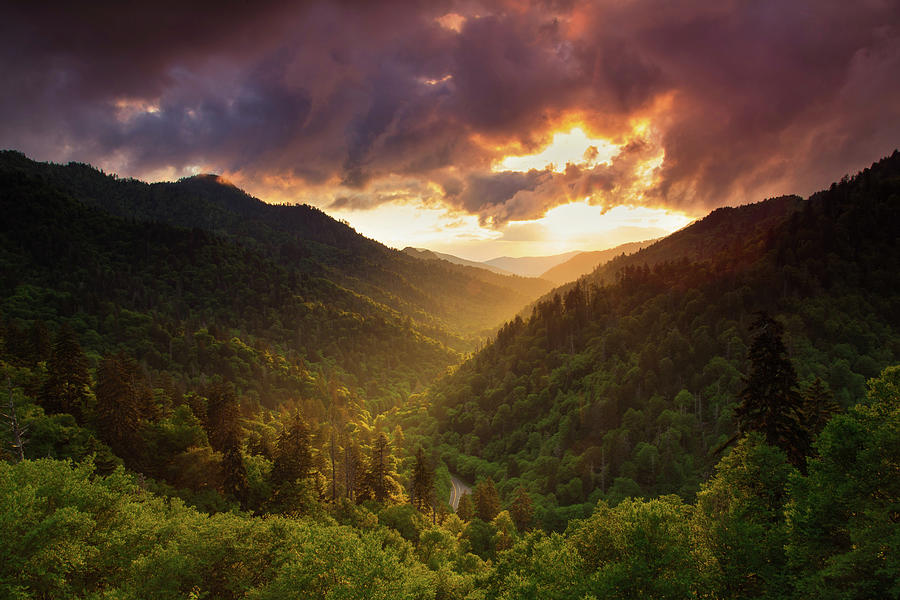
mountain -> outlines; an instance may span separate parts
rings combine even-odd
[[[573,251],[557,255],[533,257],[499,257],[484,262],[485,264],[493,266],[518,275],[528,277],[539,277],[542,273],[580,253],[580,251]]]
[[[202,230],[228,239],[260,253],[279,264],[311,277],[324,278],[408,317],[442,341],[461,351],[471,349],[474,339],[489,332],[548,289],[546,284],[520,278],[484,277],[470,269],[444,262],[436,264],[419,260],[357,234],[352,228],[331,218],[318,209],[304,205],[268,205],[213,175],[194,176],[177,182],[148,184],[136,180],[115,178],[81,163],[61,165],[34,162],[18,152],[0,152],[0,172],[38,178],[42,184],[86,205],[96,207],[112,215],[139,222],[163,223],[179,227]]]
[[[604,250],[579,253],[568,260],[551,268],[542,274],[540,278],[548,280],[558,285],[577,280],[581,276],[592,272],[599,266],[620,255],[633,253],[652,244],[655,240],[628,243]]]
[[[900,237],[900,152],[806,200],[791,195],[741,207],[716,210],[706,218],[634,254],[617,258],[575,283],[568,284],[538,302],[530,317],[507,322],[494,341],[429,391],[432,440],[452,470],[471,481],[491,476],[507,498],[521,484],[530,492],[549,523],[563,525],[569,517],[587,514],[600,498],[614,504],[627,496],[652,496],[675,493],[691,499],[719,456],[713,452],[735,433],[735,411],[744,382],[755,314],[763,310],[783,324],[787,351],[799,377],[799,393],[832,397],[846,409],[865,397],[865,381],[900,359]]]
[[[451,263],[459,265],[485,269],[498,274],[505,275],[513,275],[513,273],[483,262],[471,261],[452,255],[421,248],[405,247],[402,252],[414,257],[425,260],[444,260]]]

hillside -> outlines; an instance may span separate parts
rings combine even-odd
[[[269,205],[214,176],[196,176],[173,183],[147,184],[139,181],[117,179],[81,163],[62,165],[34,162],[18,152],[0,152],[0,173],[21,174],[40,179],[42,184],[78,201],[124,219],[200,229],[227,238],[260,253],[279,264],[309,276],[327,279],[407,316],[458,351],[470,349],[473,338],[489,332],[548,289],[546,284],[520,278],[486,277],[458,265],[424,262],[357,234],[352,228],[331,218],[318,209],[305,205]]]
[[[430,390],[432,440],[453,470],[472,481],[491,476],[506,496],[522,484],[543,507],[546,523],[564,523],[567,517],[585,513],[601,498],[614,503],[625,496],[673,494],[691,499],[719,457],[713,452],[736,431],[734,413],[744,380],[755,312],[766,311],[784,325],[786,344],[798,374],[800,391],[821,390],[846,408],[864,397],[864,381],[900,358],[900,277],[893,265],[900,264],[900,152],[810,198],[782,197],[743,207],[723,209],[633,255],[616,259],[576,284],[570,284],[539,302],[530,317],[509,322],[488,347]]]
[[[563,262],[580,253],[578,250],[557,255],[545,256],[510,257],[508,256],[500,257],[484,261],[484,263],[524,277],[538,277],[549,269]]]
[[[426,260],[444,260],[450,263],[484,269],[502,275],[512,276],[512,273],[486,263],[467,260],[453,255],[437,252],[422,248],[405,247],[402,252],[414,257]]]
[[[573,282],[583,275],[593,272],[597,268],[616,257],[634,253],[654,243],[656,240],[645,241],[628,243],[604,250],[587,252],[581,252],[568,260],[551,268],[542,274],[540,278],[550,281],[558,286],[569,282]]]

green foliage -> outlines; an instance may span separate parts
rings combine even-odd
[[[735,598],[783,597],[788,593],[785,548],[787,533],[784,515],[788,481],[794,471],[782,450],[765,444],[761,434],[755,433],[742,439],[734,449],[719,462],[716,473],[698,494],[693,519],[696,534],[709,554],[713,585],[724,597]]]
[[[277,518],[257,519],[228,514],[207,517],[176,502],[165,502],[142,491],[121,470],[106,478],[92,477],[93,465],[87,462],[73,468],[68,463],[45,460],[24,462],[14,466],[0,463],[0,570],[0,593],[5,597],[50,597],[183,598],[192,593],[211,598],[349,597],[360,593],[373,598],[417,598],[434,593],[435,581],[428,570],[409,558],[409,552],[383,545],[383,538],[375,532],[366,534],[344,527]]]
[[[810,459],[808,477],[794,477],[788,514],[790,539],[787,550],[792,570],[798,577],[797,587],[800,595],[824,598],[847,598],[900,597],[897,574],[900,570],[900,479],[897,466],[900,462],[900,367],[894,365],[869,382],[869,400],[832,419],[824,429],[815,444],[818,456]]]

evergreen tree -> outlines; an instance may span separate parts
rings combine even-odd
[[[364,474],[358,495],[358,500],[372,499],[378,502],[386,502],[396,494],[397,486],[395,479],[396,475],[393,470],[394,462],[388,438],[383,432],[378,435],[372,448],[367,470]]]
[[[45,323],[41,320],[35,320],[30,329],[28,334],[27,361],[34,364],[47,360],[52,356],[52,346],[50,334]]]
[[[313,463],[309,427],[299,412],[295,412],[284,426],[276,444],[275,458],[271,474],[271,478],[274,488],[295,484],[299,481],[307,479],[311,474]]]
[[[67,323],[60,328],[48,363],[48,376],[39,393],[39,400],[48,413],[71,413],[79,422],[83,422],[83,413],[88,395],[89,384],[88,361],[78,341],[75,331]]]
[[[492,478],[488,478],[478,484],[473,492],[475,509],[476,514],[482,521],[488,522],[492,521],[501,510],[501,505],[499,496]]]
[[[467,493],[460,497],[456,511],[457,516],[464,521],[470,521],[475,515],[475,510],[472,499],[472,495]]]
[[[413,476],[411,484],[411,502],[415,508],[424,513],[432,506],[434,497],[434,474],[429,464],[422,447],[420,446],[416,456],[416,462],[414,467]]]
[[[120,353],[102,359],[98,368],[98,381],[95,389],[96,401],[96,420],[101,438],[121,457],[134,460],[137,434],[140,428],[141,405],[147,401],[147,397],[150,393],[149,388],[138,378],[135,364]]]
[[[233,431],[239,427],[240,406],[234,390],[234,386],[230,383],[218,383],[211,386],[207,392],[207,431],[210,444],[215,450],[224,451],[228,437],[232,435]]]
[[[802,418],[804,427],[811,438],[817,436],[824,428],[831,417],[840,411],[840,407],[834,399],[833,395],[820,378],[816,378],[802,393]]]
[[[533,503],[530,496],[524,486],[519,486],[514,493],[514,497],[509,509],[510,514],[519,532],[523,532],[529,528],[532,522],[534,515]]]
[[[246,469],[243,460],[243,454],[241,450],[241,441],[236,427],[225,437],[222,463],[224,487],[224,492],[238,500],[242,508],[246,508],[248,493],[248,482]]]
[[[794,465],[801,465],[808,446],[807,438],[801,419],[802,400],[797,388],[797,376],[782,339],[783,331],[782,325],[764,313],[759,313],[758,318],[750,328],[756,333],[749,350],[750,369],[745,386],[740,396],[741,402],[736,411],[741,433],[760,431],[768,444],[782,448]]]

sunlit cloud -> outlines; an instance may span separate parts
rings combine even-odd
[[[550,170],[556,172],[563,172],[568,164],[575,164],[589,166],[606,163],[619,152],[620,147],[605,139],[589,137],[579,126],[565,132],[557,132],[553,135],[552,140],[544,149],[535,154],[506,156],[492,165],[493,172],[508,171]]]

